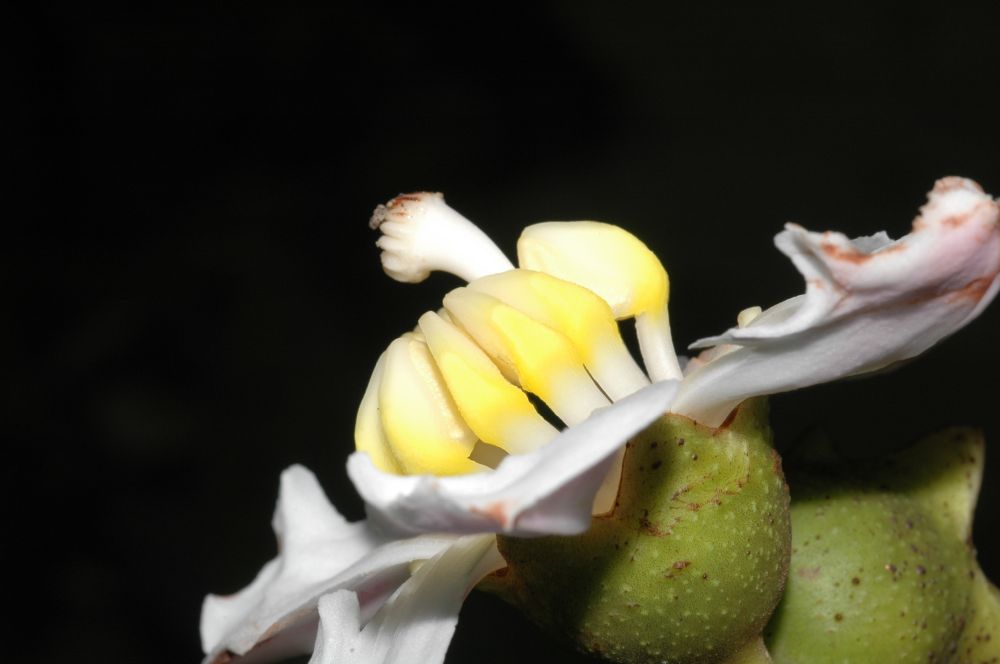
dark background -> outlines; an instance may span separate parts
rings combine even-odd
[[[298,461],[315,470],[334,502],[352,519],[363,515],[342,465],[351,448],[354,413],[378,352],[457,282],[439,275],[418,286],[396,284],[382,274],[367,219],[373,206],[404,190],[437,189],[511,253],[521,226],[546,219],[594,218],[619,223],[645,239],[671,271],[674,336],[679,344],[728,328],[740,309],[801,293],[799,276],[770,242],[785,220],[856,235],[883,229],[901,236],[936,177],[962,174],[999,193],[996,12],[919,2],[901,9],[801,9],[807,3],[735,9],[712,3],[621,8],[566,1],[503,9],[471,3],[460,9],[331,3],[321,9],[275,3],[211,3],[195,11],[53,6],[9,13],[4,23],[15,52],[6,69],[11,194],[3,264],[10,308],[0,333],[7,355],[4,566],[8,599],[23,619],[5,623],[7,661],[197,662],[199,607],[203,593],[236,591],[275,553],[269,522],[281,468]],[[994,449],[1000,439],[994,377],[1000,370],[1000,306],[994,305],[977,322],[918,361],[887,375],[817,388],[773,399],[774,426],[784,447],[814,424],[869,451],[896,448],[927,430],[953,423],[981,425]],[[448,661],[507,662],[526,655],[573,659],[493,598],[474,594],[465,607]],[[976,525],[981,561],[993,578],[1000,577],[1000,453],[992,451]]]

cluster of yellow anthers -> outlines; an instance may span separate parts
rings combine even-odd
[[[444,309],[420,316],[418,327],[395,340],[379,360],[359,411],[356,432],[357,449],[369,453],[378,469],[399,474],[455,475],[495,466],[506,453],[522,454],[545,444],[559,431],[535,410],[526,393],[538,396],[565,425],[579,424],[595,410],[639,390],[653,381],[682,376],[673,349],[667,312],[669,281],[661,262],[641,241],[619,227],[597,222],[548,222],[526,227],[517,244],[519,268],[515,268],[483,233],[447,205],[439,193],[402,195],[377,209],[370,223],[384,234],[379,241],[387,273],[402,281],[419,281],[433,269],[447,270],[470,282],[444,296]],[[649,378],[637,364],[623,342],[616,320],[635,318],[639,343]],[[436,254],[459,244],[463,251]],[[414,237],[428,238],[415,247]]]

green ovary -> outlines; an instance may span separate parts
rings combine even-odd
[[[828,448],[805,448],[801,462],[789,461],[792,490],[793,555],[786,594],[765,634],[774,661],[780,664],[890,663],[973,664],[1000,661],[1000,602],[996,591],[980,572],[971,543],[971,521],[982,468],[982,442],[974,431],[955,429],[929,438],[906,452],[879,461],[851,462],[833,456]]]
[[[590,531],[580,536],[531,539],[499,538],[500,550],[509,563],[507,570],[485,582],[484,588],[499,593],[543,627],[583,650],[617,663],[768,662],[758,637],[780,598],[788,568],[790,552],[788,494],[779,459],[771,447],[765,401],[759,400],[742,405],[731,423],[718,429],[701,426],[684,417],[667,415],[629,443],[624,462],[622,482],[614,512],[594,518]]]
[[[905,497],[878,494],[856,495],[833,493],[793,505],[793,559],[787,593],[773,626],[774,634],[770,639],[772,654],[778,662],[818,664],[825,662],[869,662],[920,663],[949,661],[947,653],[960,632],[967,596],[966,585],[970,562],[967,548],[955,538],[945,537],[922,510]]]

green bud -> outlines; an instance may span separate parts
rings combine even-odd
[[[544,628],[589,653],[621,663],[757,663],[770,661],[759,636],[780,597],[787,572],[790,552],[788,493],[778,456],[772,448],[765,401],[755,400],[742,405],[733,421],[715,430],[680,416],[667,415],[628,443],[616,506],[611,514],[595,517],[589,531],[581,536],[531,539],[498,538],[500,550],[510,567],[487,581],[486,589],[499,593]]]
[[[983,444],[978,432],[956,428],[931,436],[909,450],[877,461],[853,462],[838,458],[825,443],[813,444],[788,461],[792,492],[793,558],[785,596],[765,634],[774,661],[789,664],[819,664],[838,662],[872,662],[956,664],[999,660],[1000,644],[990,637],[1000,624],[1000,608],[995,591],[979,570],[971,543],[971,522],[982,474]]]

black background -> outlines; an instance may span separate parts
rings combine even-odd
[[[418,286],[396,284],[382,274],[367,219],[373,206],[404,190],[442,190],[452,205],[480,224],[511,254],[521,226],[539,220],[589,218],[617,222],[641,236],[663,260],[672,276],[672,322],[678,344],[727,329],[744,306],[771,304],[801,291],[800,277],[770,242],[785,220],[856,235],[883,229],[901,236],[936,177],[961,173],[1000,194],[996,97],[997,12],[935,3],[821,10],[807,3],[734,8],[711,2],[620,6],[564,1],[515,6],[469,3],[459,8],[346,4],[212,3],[193,11],[89,5],[14,11],[3,21],[15,54],[7,63],[9,212],[3,264],[10,308],[0,337],[6,350],[4,560],[8,602],[21,618],[5,624],[8,661],[197,661],[201,596],[241,588],[275,551],[269,523],[280,470],[294,461],[310,466],[346,516],[360,519],[363,510],[344,473],[357,405],[378,352],[457,282],[440,274]],[[867,453],[899,447],[923,432],[954,423],[982,425],[993,448],[1000,440],[994,377],[1000,369],[1000,306],[995,305],[974,324],[921,359],[892,373],[774,398],[773,423],[783,447],[816,424]],[[573,659],[494,598],[474,594],[466,605],[448,661],[506,662],[532,655]],[[977,542],[986,572],[1000,578],[1000,453],[991,451],[977,522]]]

